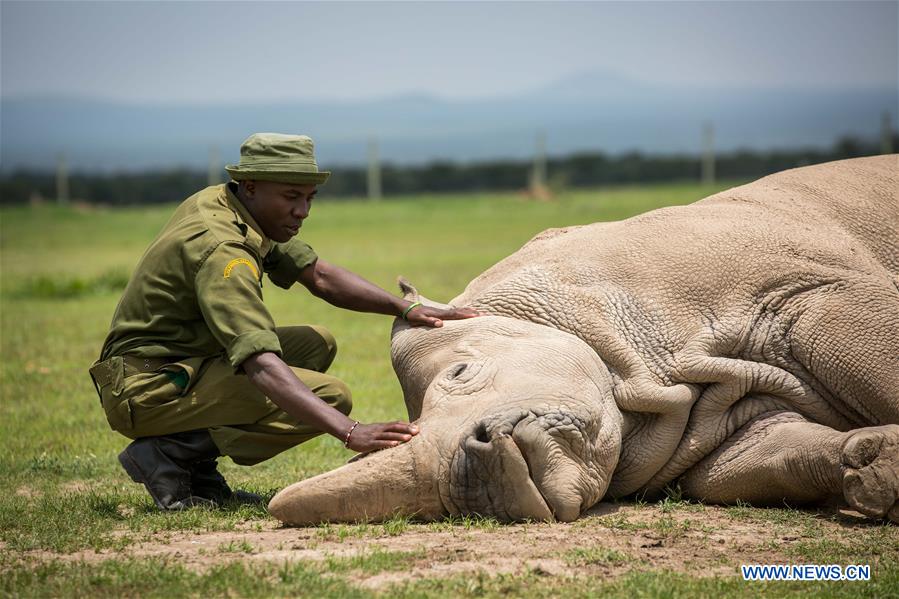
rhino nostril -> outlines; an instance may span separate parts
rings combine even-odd
[[[490,442],[490,438],[487,431],[485,423],[479,423],[475,430],[475,439],[480,442],[486,443]]]

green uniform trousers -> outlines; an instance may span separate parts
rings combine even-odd
[[[238,464],[249,465],[263,461],[318,435],[322,432],[301,422],[284,412],[251,383],[245,374],[239,373],[222,357],[190,358],[162,365],[146,373],[131,366],[121,357],[113,357],[90,368],[109,422],[113,429],[132,439],[207,428],[219,450]],[[352,405],[350,390],[342,381],[324,373],[333,361],[337,349],[334,337],[324,327],[314,326],[276,327],[284,360],[296,374],[320,399],[348,415]]]

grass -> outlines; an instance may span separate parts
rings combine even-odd
[[[379,548],[375,548],[369,551],[343,558],[330,556],[325,559],[324,568],[327,572],[336,573],[345,573],[353,571],[358,571],[368,574],[376,574],[381,572],[407,569],[417,560],[425,557],[424,551],[387,551]]]
[[[70,299],[88,295],[98,295],[122,291],[127,284],[129,277],[128,273],[121,270],[114,270],[105,272],[86,278],[74,276],[53,276],[43,275],[25,278],[9,290],[9,296],[20,299]]]
[[[895,560],[899,551],[899,542],[892,527],[872,526],[846,536],[844,540],[838,541],[832,539],[811,537],[804,538],[787,549],[787,553],[798,559],[804,560],[808,563],[833,564],[847,564],[862,557],[885,565],[891,560]]]
[[[460,516],[448,516],[441,520],[429,523],[428,528],[433,531],[438,532],[454,532],[457,530],[469,532],[473,530],[486,531],[494,531],[500,528],[502,524],[494,518],[468,514]]]
[[[708,532],[699,522],[689,519],[678,519],[660,509],[660,516],[650,521],[634,521],[628,515],[619,513],[592,518],[585,521],[584,526],[588,526],[593,523],[605,528],[629,532],[646,531],[653,533],[658,538],[667,539],[680,537],[695,529],[704,532]],[[660,506],[665,505],[660,502]]]
[[[0,581],[0,591],[4,595],[20,597],[129,597],[230,596],[255,597],[276,595],[281,596],[363,597],[367,594],[354,588],[339,578],[327,575],[314,565],[305,563],[274,565],[246,565],[238,561],[231,561],[213,567],[202,573],[195,572],[176,559],[137,559],[107,560],[96,564],[51,562],[7,571]]]
[[[140,489],[128,489],[123,492],[101,491],[70,492],[64,491],[43,493],[33,497],[18,495],[0,502],[0,529],[7,548],[18,551],[45,550],[64,553],[87,549],[101,550],[123,548],[133,540],[171,531],[211,532],[236,530],[239,524],[257,520],[268,520],[268,515],[263,506],[230,506],[215,510],[199,508],[175,513],[160,513]]]
[[[173,205],[115,210],[49,206],[0,209],[0,462],[0,594],[19,596],[306,595],[367,596],[350,582],[351,573],[402,569],[421,556],[416,552],[367,552],[360,557],[328,559],[325,564],[243,562],[256,549],[251,540],[223,544],[210,553],[231,560],[199,572],[179,562],[157,558],[131,559],[126,550],[145,539],[165,539],[170,533],[247,530],[273,524],[263,507],[243,507],[165,514],[157,513],[142,487],[133,484],[119,467],[115,455],[129,442],[108,429],[86,370],[99,352],[120,291],[142,252],[173,211]],[[624,187],[561,193],[553,203],[530,202],[516,195],[427,196],[379,203],[319,201],[302,235],[324,258],[349,268],[394,292],[396,275],[404,275],[432,300],[449,301],[473,278],[545,228],[623,218],[661,206],[688,203],[716,191],[689,184],[644,187]],[[278,324],[310,322],[327,325],[341,344],[332,372],[353,388],[357,419],[369,421],[405,418],[401,392],[389,362],[388,333],[391,319],[336,310],[299,289],[287,291],[266,285],[266,301]],[[600,590],[612,594],[644,589],[644,596],[715,593],[735,590],[729,582],[697,580],[653,570],[610,583],[593,580],[553,583],[538,574],[463,576],[417,581],[391,588],[396,596],[491,596],[517,594],[587,596]],[[350,455],[337,439],[320,437],[258,466],[243,469],[223,459],[221,469],[232,485],[269,496],[286,485],[341,465]],[[685,500],[673,489],[659,504],[662,514],[656,523],[638,523],[616,515],[587,519],[592,524],[625,532],[648,528],[669,539],[697,528],[703,506]],[[381,524],[325,525],[316,530],[319,541],[403,537],[414,525],[408,518],[395,518]],[[417,532],[491,533],[503,527],[493,519],[463,516],[418,527]],[[847,557],[855,551],[876,555],[876,537],[837,548],[809,539],[797,549],[799,558]],[[113,552],[108,560],[89,562],[55,559],[82,550]],[[572,560],[617,560],[616,555],[586,549]],[[760,518],[758,509],[733,507],[733,518]],[[896,568],[876,584],[896,584]],[[673,517],[679,512],[691,512],[691,521]],[[894,542],[896,537],[887,531],[879,542]],[[795,517],[785,510],[778,518]]]
[[[199,573],[172,559],[149,558],[141,560],[108,560],[99,564],[50,562],[6,572],[0,581],[0,594],[20,597],[103,597],[144,596],[151,597],[196,596],[263,597],[278,596],[431,598],[436,597],[507,597],[511,596],[588,598],[592,597],[651,598],[715,598],[795,597],[874,598],[894,596],[899,589],[899,577],[895,570],[866,582],[788,582],[748,583],[737,578],[695,577],[664,570],[634,570],[611,581],[591,576],[549,577],[538,571],[509,574],[494,574],[484,571],[469,575],[417,580],[389,587],[381,592],[362,590],[336,574],[347,573],[345,561],[336,566],[304,562],[278,564],[231,561]],[[391,569],[403,566],[404,557],[389,555],[377,558],[375,569],[386,563]],[[363,572],[368,566],[363,559],[349,569]]]
[[[249,542],[244,539],[239,540],[231,540],[225,543],[220,543],[216,550],[220,553],[231,554],[250,554],[254,553],[255,549]]]

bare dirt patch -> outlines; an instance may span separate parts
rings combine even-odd
[[[15,491],[15,495],[19,497],[23,497],[27,499],[33,499],[41,496],[41,492],[26,484],[18,487]]]
[[[95,562],[119,557],[170,557],[198,572],[229,561],[288,563],[306,561],[320,564],[326,572],[336,563],[374,555],[394,554],[397,558],[384,565],[344,565],[342,570],[353,583],[368,589],[425,578],[444,578],[467,573],[497,574],[530,571],[549,576],[585,575],[612,578],[634,569],[669,570],[696,576],[738,576],[740,563],[797,563],[790,549],[799,543],[829,539],[840,543],[872,525],[859,514],[833,509],[815,513],[780,510],[771,518],[762,510],[683,504],[679,506],[601,504],[575,523],[534,523],[499,525],[493,522],[410,524],[398,533],[380,525],[308,528],[284,528],[273,521],[248,524],[244,530],[202,533],[174,532],[160,533],[118,552],[83,551],[69,554],[29,552],[28,557],[39,562],[54,560]],[[899,528],[887,526],[887,533],[899,544]]]

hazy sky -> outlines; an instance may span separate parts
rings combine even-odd
[[[324,98],[359,99],[403,93],[423,93],[455,98],[494,96],[544,86],[563,77],[587,70],[610,70],[632,78],[693,86],[897,86],[898,2],[616,2],[462,3],[159,2],[3,2],[0,6],[3,96],[62,95],[149,102],[216,102]]]

